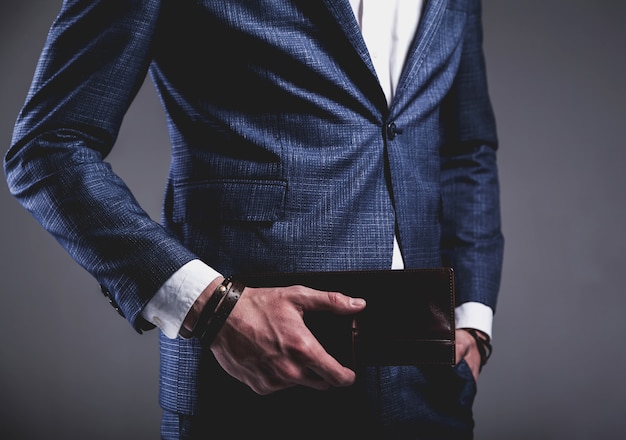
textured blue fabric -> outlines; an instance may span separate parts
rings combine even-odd
[[[345,0],[232,0],[67,0],[51,29],[24,108],[20,114],[4,165],[11,192],[95,279],[110,290],[131,324],[138,330],[149,327],[140,317],[141,309],[166,279],[190,259],[199,258],[223,273],[254,271],[289,271],[390,268],[393,236],[396,232],[407,267],[454,266],[459,302],[479,301],[495,309],[500,276],[503,241],[500,228],[496,158],[497,134],[487,91],[482,43],[479,0],[429,0],[427,5],[393,101],[388,107],[349,3]],[[123,116],[149,71],[166,111],[172,142],[172,163],[166,189],[162,225],[152,221],[104,160],[114,144]],[[213,358],[194,342],[161,338],[161,404],[180,414],[202,414],[232,390]],[[412,376],[393,368],[363,375],[365,382],[379,376],[394,384],[422,383],[417,368]],[[402,391],[387,398],[374,397],[373,412],[386,415],[380,426],[399,421],[393,396],[401,400]]]

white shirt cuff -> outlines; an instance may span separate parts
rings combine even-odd
[[[473,328],[483,332],[488,335],[491,340],[492,338],[493,310],[488,306],[484,304],[476,302],[466,302],[455,308],[455,314],[456,328]]]
[[[208,285],[221,274],[208,266],[200,260],[192,260],[183,266],[166,281],[147,304],[142,312],[143,318],[160,328],[167,337],[173,339],[178,336],[182,323],[194,302]]]

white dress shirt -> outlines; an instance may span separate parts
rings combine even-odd
[[[387,104],[391,103],[408,52],[416,32],[421,17],[423,0],[349,0],[360,28],[382,89],[387,99]],[[220,274],[199,260],[193,260],[182,267],[167,280],[142,311],[142,317],[160,328],[167,337],[176,338],[183,321],[194,302],[204,289]],[[491,308],[481,303],[467,302],[455,309],[456,328],[474,328],[482,331],[491,337],[492,330],[493,312]],[[404,265],[398,242],[394,236],[392,269],[402,269]]]

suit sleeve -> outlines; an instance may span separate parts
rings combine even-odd
[[[442,106],[442,120],[445,135],[442,150],[442,167],[443,235],[442,242],[444,263],[454,268],[458,303],[479,302],[489,306],[495,311],[500,282],[504,242],[501,230],[498,173],[496,159],[496,152],[498,145],[494,116],[487,89],[486,71],[482,47],[481,7],[479,1],[473,1],[470,8],[459,69],[453,85]]]
[[[137,330],[150,327],[140,316],[140,312],[156,291],[177,269],[196,257],[142,210],[127,187],[104,160],[113,146],[125,113],[144,80],[151,60],[151,45],[158,22],[160,1],[154,0],[66,0],[51,28],[24,106],[19,114],[10,148],[5,157],[5,171],[10,191],[79,263],[110,291],[126,317]]]

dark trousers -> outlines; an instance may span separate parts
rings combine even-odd
[[[289,389],[269,396],[256,396],[253,392],[233,393],[227,401],[214,401],[197,415],[187,416],[164,410],[161,429],[163,439],[189,440],[221,438],[244,439],[251,435],[277,439],[349,439],[356,438],[379,439],[472,439],[473,427],[472,406],[476,392],[476,384],[466,363],[462,362],[453,368],[439,366],[419,367],[395,367],[369,368],[357,374],[357,383],[352,387],[321,392],[300,388]]]

